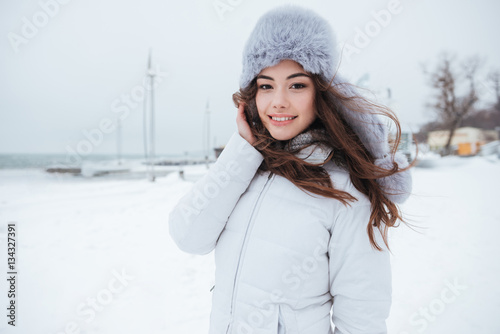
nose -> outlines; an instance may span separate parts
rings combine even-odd
[[[289,103],[287,95],[284,89],[276,89],[273,98],[273,109],[285,109],[287,108]]]

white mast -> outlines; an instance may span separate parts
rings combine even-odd
[[[210,144],[210,116],[209,105],[209,101],[207,98],[207,101],[204,120],[205,122],[203,131],[205,135],[203,139],[203,145],[205,157],[205,160],[207,168],[209,167]]]
[[[117,164],[120,165],[122,164],[122,149],[121,145],[122,139],[122,130],[121,121],[120,117],[117,116],[117,157],[118,161]]]
[[[154,113],[154,83],[156,74],[152,68],[152,52],[150,48],[149,54],[147,74],[145,91],[144,102],[144,147],[149,181],[154,182],[155,180],[154,164],[155,156],[155,148]]]

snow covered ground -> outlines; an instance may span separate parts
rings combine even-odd
[[[207,333],[214,273],[213,252],[205,257],[180,252],[168,235],[167,215],[181,195],[190,189],[193,181],[206,171],[205,166],[193,166],[184,173],[189,181],[182,181],[176,172],[160,178],[154,184],[143,179],[81,178],[51,175],[38,170],[0,170],[0,258],[3,278],[7,275],[6,229],[9,222],[17,223],[18,255],[16,328],[7,325],[7,282],[5,278],[0,281],[2,310],[0,329],[1,333],[80,333],[84,334],[99,333]],[[393,307],[388,321],[389,333],[399,334],[428,333],[463,333],[500,334],[500,241],[500,207],[498,197],[500,186],[500,161],[495,157],[454,158],[454,160],[431,169],[413,168],[414,194],[401,208],[414,230],[403,224],[391,232],[393,275]]]

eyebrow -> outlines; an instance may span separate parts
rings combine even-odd
[[[288,80],[296,77],[303,76],[311,78],[309,77],[311,76],[304,73],[296,73],[287,77],[286,80]],[[263,75],[259,75],[258,77],[257,75],[257,79],[262,78],[260,79],[265,79],[273,81],[275,80],[271,77]]]

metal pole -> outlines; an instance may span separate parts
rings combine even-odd
[[[122,136],[121,131],[121,121],[120,117],[117,117],[117,151],[118,165],[121,165],[121,154],[122,156],[121,140]]]
[[[143,137],[144,143],[144,152],[145,156],[146,168],[148,179],[149,177],[149,164],[148,143],[148,133],[147,118],[148,120],[147,114],[148,110],[147,105],[147,90],[145,93],[143,104],[143,129],[144,139]],[[146,86],[148,83],[148,77],[146,80]]]
[[[210,138],[210,116],[209,105],[209,101],[207,98],[207,102],[205,116],[206,123],[205,124],[205,134],[206,136],[204,142],[205,140],[205,146],[204,144],[205,152],[205,161],[207,169],[209,168]]]
[[[149,53],[145,92],[144,99],[144,144],[145,156],[147,167],[148,178],[151,182],[155,182],[154,159],[155,161],[155,150],[154,143],[155,145],[154,121],[154,80],[155,74],[152,68],[152,52],[150,48]],[[149,109],[148,106],[148,100],[149,102]]]
[[[154,182],[155,180],[154,159],[155,161],[155,124],[154,95],[154,79],[155,75],[150,68],[150,75],[151,103],[151,123],[150,127],[151,135],[151,170],[152,174],[151,181]]]

